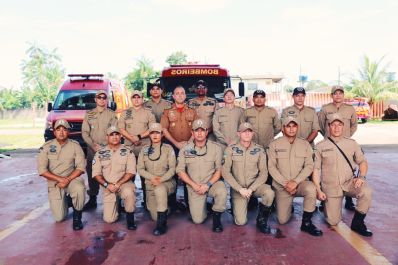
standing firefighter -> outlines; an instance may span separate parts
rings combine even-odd
[[[207,196],[214,197],[214,204],[212,208],[213,212],[213,232],[222,232],[223,228],[221,222],[221,214],[225,211],[226,207],[227,191],[224,183],[220,181],[222,166],[222,154],[221,147],[217,144],[207,140],[208,133],[206,124],[204,120],[198,119],[193,123],[192,130],[192,134],[194,138],[193,142],[187,144],[179,151],[178,165],[176,171],[181,179],[187,184],[188,190],[189,208],[192,219],[195,224],[203,223],[207,216],[206,202]]]
[[[268,218],[271,211],[270,207],[274,198],[274,193],[270,186],[265,184],[268,174],[266,162],[266,155],[263,147],[252,142],[254,132],[250,123],[241,123],[238,134],[240,139],[238,143],[228,146],[225,152],[225,162],[223,166],[222,174],[225,179],[232,188],[232,197],[233,211],[235,224],[244,226],[247,222],[247,208],[250,197],[254,196],[263,199],[259,205],[257,220],[257,226],[262,233],[269,233],[270,229],[268,225]]]
[[[127,226],[128,230],[136,230],[136,225],[134,220],[135,200],[135,187],[131,180],[136,171],[136,166],[134,154],[129,148],[121,144],[121,135],[118,128],[115,126],[110,126],[107,131],[107,137],[108,145],[97,151],[93,160],[93,175],[102,187],[103,195],[103,218],[105,222],[112,223],[116,221],[119,215],[118,206],[118,197],[120,197],[124,202],[126,214]]]
[[[38,170],[39,174],[48,180],[48,195],[51,211],[54,218],[57,222],[63,221],[67,217],[68,210],[67,193],[71,197],[73,209],[73,224],[72,226],[74,230],[80,230],[84,227],[81,220],[82,216],[82,211],[85,199],[85,188],[84,181],[79,176],[83,174],[86,166],[83,150],[76,141],[68,139],[70,126],[67,121],[60,119],[54,124],[54,133],[55,139],[46,142],[40,149],[38,157]]]
[[[313,158],[313,151],[311,146],[307,141],[297,137],[298,127],[298,121],[293,117],[288,117],[283,120],[283,136],[275,140],[270,144],[268,152],[269,156],[268,165],[269,171],[273,178],[272,184],[275,190],[277,211],[278,220],[280,224],[284,224],[288,222],[291,216],[293,198],[299,196],[304,198],[303,213],[303,217],[301,226],[301,230],[315,236],[321,236],[322,232],[312,222],[312,215],[315,210],[316,200],[316,189],[314,184],[307,179],[312,173],[314,165]]]
[[[162,143],[162,126],[158,123],[152,123],[149,128],[150,134],[151,144],[142,149],[139,155],[137,168],[140,175],[145,178],[147,195],[146,200],[147,207],[153,220],[157,221],[157,225],[153,233],[155,235],[161,235],[167,232],[167,221],[168,195],[174,193],[176,188],[176,183],[173,177],[175,173],[176,161],[176,157],[173,149],[170,145]]]
[[[368,230],[364,222],[367,213],[370,207],[372,196],[372,191],[366,180],[366,176],[368,169],[368,164],[363,152],[359,145],[352,139],[343,136],[344,126],[345,119],[338,112],[329,117],[329,122],[328,127],[330,136],[316,145],[315,158],[315,168],[313,176],[313,180],[316,186],[318,199],[325,201],[325,213],[327,221],[330,225],[337,225],[341,220],[341,209],[343,196],[357,197],[357,207],[351,225],[351,229],[363,236],[369,237],[372,236],[372,231]],[[356,165],[359,165],[359,177],[354,175]]]
[[[150,89],[149,92],[151,96],[149,100],[144,103],[144,107],[151,109],[151,110],[155,117],[157,123],[158,122],[159,123],[164,110],[170,108],[172,104],[168,101],[166,100],[161,97],[163,91],[159,83],[155,83],[150,85]]]
[[[82,125],[82,137],[87,145],[87,165],[86,169],[89,187],[88,194],[90,197],[88,202],[84,206],[83,210],[93,209],[97,207],[97,197],[99,190],[99,184],[92,176],[92,162],[95,152],[99,150],[103,146],[107,144],[106,130],[112,125],[114,125],[117,121],[115,114],[113,111],[107,108],[107,93],[103,90],[99,90],[96,94],[95,98],[96,108],[88,111],[85,115]]]

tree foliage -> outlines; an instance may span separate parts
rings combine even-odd
[[[160,74],[156,71],[155,71],[152,65],[152,63],[149,59],[145,57],[141,57],[141,58],[137,60],[136,65],[133,71],[129,72],[125,78],[125,85],[128,89],[133,90],[143,90],[146,86],[147,82],[152,78],[154,78]]]
[[[383,64],[384,56],[378,60],[372,61],[368,56],[364,55],[363,60],[363,64],[358,70],[358,76],[352,79],[350,92],[357,96],[362,97],[368,98],[370,104],[387,99],[398,98],[398,92],[397,88],[398,86],[397,81],[389,80],[387,70],[388,64]]]
[[[187,62],[187,56],[184,52],[180,51],[175,51],[177,52],[174,52],[170,55],[167,57],[166,62],[170,65],[186,64]]]
[[[49,51],[43,47],[42,47],[34,43],[29,46],[26,52],[27,59],[23,60],[21,65],[23,81],[23,91],[29,93],[26,98],[32,102],[36,102],[38,107],[42,107],[55,98],[57,90],[63,79],[65,74],[65,72],[62,66],[60,57],[56,49]]]

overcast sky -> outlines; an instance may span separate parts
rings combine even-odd
[[[18,88],[21,84],[20,62],[26,57],[25,53],[29,42],[35,42],[49,49],[57,48],[67,73],[103,73],[112,72],[123,78],[135,65],[135,61],[142,56],[151,59],[155,68],[160,69],[166,65],[165,58],[173,52],[180,50],[188,54],[188,60],[206,63],[217,63],[230,70],[230,74],[283,74],[291,85],[296,85],[300,68],[311,79],[319,79],[330,83],[337,79],[339,66],[344,77],[355,73],[364,54],[376,59],[386,55],[386,62],[391,62],[389,71],[396,72],[398,63],[398,1],[392,0],[370,1],[366,0],[342,1],[288,1],[252,0],[248,1],[220,0],[70,0],[66,1],[46,0],[25,1],[19,0],[8,1],[0,0],[0,86]]]

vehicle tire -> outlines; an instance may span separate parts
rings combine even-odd
[[[362,123],[366,123],[367,121],[367,119],[365,118],[363,118],[361,119]]]

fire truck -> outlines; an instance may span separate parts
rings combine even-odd
[[[223,92],[225,88],[231,88],[231,77],[227,69],[223,68],[216,64],[189,64],[185,65],[172,65],[162,70],[159,80],[164,93],[163,97],[170,99],[173,91],[176,86],[180,85],[185,88],[188,99],[196,97],[195,91],[195,83],[199,80],[203,80],[207,83],[208,89],[207,96],[215,98],[221,102],[223,99]],[[239,96],[242,97],[244,93],[244,82],[239,82]],[[149,96],[149,89],[148,94]]]

